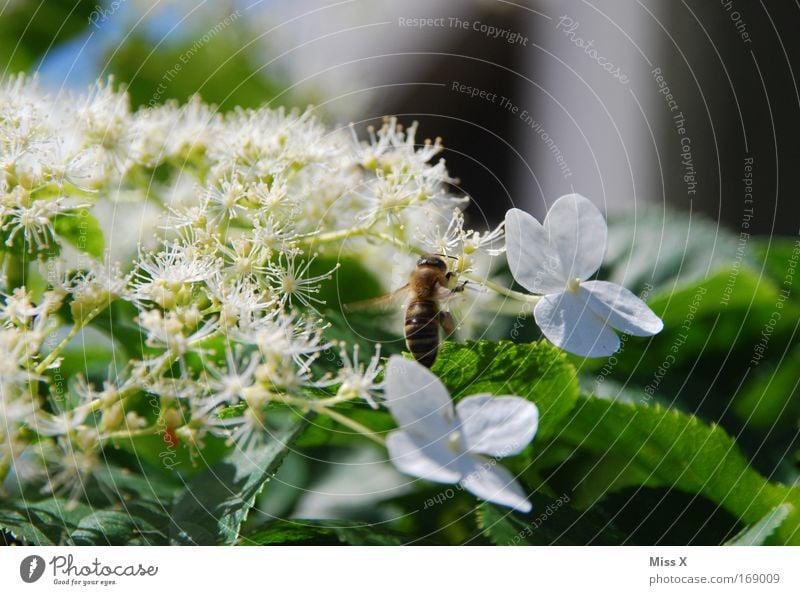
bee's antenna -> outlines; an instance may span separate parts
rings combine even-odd
[[[435,256],[439,256],[444,258],[448,258],[456,260],[458,260],[458,258],[453,256],[448,255],[439,253],[436,253]]]

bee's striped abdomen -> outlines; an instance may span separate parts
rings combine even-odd
[[[431,367],[436,358],[440,341],[439,334],[439,314],[436,302],[429,300],[418,300],[410,303],[406,311],[404,329],[407,347],[416,360],[427,367]]]

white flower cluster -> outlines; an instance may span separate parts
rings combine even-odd
[[[366,427],[331,408],[356,399],[377,408],[383,400],[402,428],[387,439],[392,460],[401,470],[437,481],[457,481],[477,495],[524,511],[531,507],[515,480],[488,458],[519,452],[533,437],[539,416],[535,406],[515,397],[475,396],[453,408],[443,386],[422,367],[393,358],[384,395],[379,347],[365,363],[357,348],[326,340],[327,319],[321,290],[345,257],[356,258],[387,286],[398,253],[407,275],[417,254],[432,252],[451,258],[450,274],[470,280],[475,302],[499,295],[536,303],[535,316],[546,337],[564,348],[587,356],[611,353],[619,344],[610,327],[641,336],[658,332],[661,321],[626,289],[587,279],[600,265],[605,243],[605,220],[587,200],[575,195],[557,200],[543,226],[521,211],[511,210],[504,223],[489,233],[466,229],[460,208],[466,199],[452,194],[439,140],[416,142],[416,124],[406,129],[390,118],[363,143],[346,130],[327,130],[309,110],[238,109],[224,115],[194,97],[187,103],[132,110],[126,92],[110,83],[98,83],[84,96],[49,95],[32,79],[21,76],[0,83],[0,267],[4,275],[0,322],[0,488],[31,489],[79,498],[102,465],[103,446],[159,434],[169,449],[180,443],[196,453],[210,436],[224,436],[241,448],[251,448],[269,436],[273,405],[323,414],[382,443]],[[97,251],[100,224],[88,225],[94,214],[133,202],[153,204],[161,216],[158,230],[129,227],[126,233],[158,237],[138,254],[130,268]],[[108,377],[90,381],[61,367],[70,345],[90,331],[106,333],[126,351],[140,355],[121,365],[110,355]],[[485,278],[495,257],[505,252],[515,280],[541,297],[513,292]],[[320,355],[339,366],[321,366]],[[414,398],[414,385],[429,389]]]
[[[208,434],[226,436],[247,448],[268,435],[268,405],[276,404],[324,413],[330,405],[359,398],[376,407],[382,369],[378,352],[365,363],[357,353],[323,339],[326,323],[320,289],[346,254],[360,259],[388,286],[387,264],[399,253],[413,264],[412,245],[447,228],[446,251],[455,258],[481,249],[489,243],[464,227],[459,208],[466,199],[451,194],[440,141],[416,141],[416,124],[406,129],[390,118],[363,143],[349,130],[327,130],[310,110],[238,109],[222,115],[199,99],[133,110],[126,92],[111,81],[96,83],[86,95],[50,94],[32,78],[19,76],[0,83],[0,255],[4,281],[0,309],[0,486],[37,484],[76,499],[100,463],[103,445],[147,435],[163,435],[165,441],[201,449]],[[104,204],[106,214],[133,202],[154,204],[161,214],[159,228],[142,230],[128,222],[126,232],[151,241],[128,267],[90,250],[85,223]],[[105,331],[116,341],[114,325],[139,331],[125,348],[142,356],[127,363],[107,362],[114,372],[101,381],[62,374],[61,364],[66,348],[102,314]],[[324,351],[340,363],[332,373],[315,366]],[[132,313],[120,324],[108,307],[122,301]],[[142,394],[154,407],[141,411]]]

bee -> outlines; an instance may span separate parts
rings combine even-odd
[[[447,271],[446,261],[438,255],[425,255],[418,259],[416,266],[410,277],[408,288],[411,298],[405,311],[404,322],[404,333],[408,350],[418,362],[430,368],[436,359],[440,343],[440,328],[449,336],[455,332],[455,321],[451,313],[440,308],[440,300],[464,289],[464,284],[451,288],[453,273]]]
[[[440,344],[440,330],[444,331],[447,336],[452,335],[456,327],[455,320],[450,312],[442,309],[439,303],[464,290],[466,282],[454,286],[455,277],[453,272],[449,272],[446,262],[442,256],[435,254],[428,254],[419,258],[407,284],[389,295],[348,306],[348,311],[383,304],[396,300],[399,296],[407,295],[409,299],[405,310],[404,321],[404,334],[407,348],[417,361],[427,367],[431,367],[436,360]]]

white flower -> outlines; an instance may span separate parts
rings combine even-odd
[[[426,169],[428,162],[444,149],[440,137],[433,141],[426,139],[423,144],[417,144],[416,137],[419,122],[414,122],[404,131],[396,117],[385,118],[382,126],[377,132],[373,126],[368,127],[369,142],[360,142],[352,124],[350,128],[354,140],[356,156],[361,165],[370,170],[381,169],[388,170],[395,166],[407,171],[418,171]]]
[[[375,392],[382,388],[382,383],[374,381],[384,368],[380,364],[380,343],[376,347],[375,353],[366,365],[359,361],[359,348],[357,344],[353,348],[353,355],[351,359],[344,345],[341,347],[340,354],[342,365],[334,382],[339,382],[340,386],[336,395],[347,400],[358,397],[362,398],[374,409],[378,409],[378,405],[375,399]]]
[[[226,218],[231,220],[246,215],[248,207],[246,206],[247,190],[236,170],[232,167],[231,170],[222,175],[219,179],[209,185],[205,190],[207,209],[215,220],[221,220]]]
[[[480,498],[524,512],[531,511],[531,505],[520,486],[509,472],[497,464],[496,458],[517,454],[532,440],[538,428],[538,408],[521,397],[481,394],[465,398],[454,408],[447,390],[438,378],[420,364],[392,355],[387,368],[385,394],[385,404],[402,429],[388,435],[387,445],[392,462],[402,472],[428,480],[443,483],[456,483]]]
[[[138,300],[151,300],[165,308],[173,307],[180,300],[191,296],[189,286],[193,283],[207,281],[219,268],[219,261],[212,255],[199,253],[190,246],[186,246],[175,243],[167,246],[160,253],[140,256],[132,287]]]
[[[570,352],[587,357],[605,357],[619,350],[620,341],[613,329],[633,336],[651,336],[663,330],[663,323],[642,300],[620,285],[603,281],[587,281],[601,265],[606,248],[607,228],[603,215],[589,200],[577,193],[560,197],[551,207],[542,225],[529,213],[516,209],[509,210],[506,215],[506,253],[512,275],[518,283],[533,293],[544,295],[534,308],[535,320],[545,336],[554,344]]]
[[[71,410],[64,411],[56,415],[41,411],[33,421],[33,428],[38,434],[46,436],[55,436],[66,435],[82,427],[87,417],[90,412],[88,408],[79,407]]]
[[[259,321],[264,316],[269,314],[270,309],[275,305],[276,301],[256,283],[246,278],[242,279],[225,280],[219,273],[205,282],[211,296],[218,301],[220,310],[219,317],[220,325],[224,328],[230,328],[238,325],[242,330]]]
[[[130,275],[123,275],[119,264],[106,259],[104,263],[92,262],[90,270],[78,272],[71,287],[67,290],[73,297],[70,307],[74,319],[78,320],[96,308],[106,307],[117,298],[129,299],[131,295],[127,288]]]
[[[333,273],[339,266],[338,264],[328,272],[314,276],[309,276],[309,270],[316,256],[300,263],[296,263],[296,254],[287,255],[281,254],[278,260],[269,264],[266,269],[268,278],[273,287],[275,293],[280,295],[280,302],[282,306],[288,303],[299,303],[310,309],[315,309],[312,303],[324,305],[324,301],[315,296],[320,290],[320,284],[324,281],[331,279]]]
[[[206,363],[206,367],[209,374],[208,387],[212,393],[207,399],[209,405],[213,407],[225,403],[233,405],[239,401],[246,390],[254,384],[254,373],[260,363],[260,359],[252,355],[243,355],[240,348],[235,351],[227,344],[226,349],[226,364],[219,367],[211,362]]]
[[[208,320],[203,322],[202,326],[194,325],[190,327],[184,322],[176,312],[168,312],[164,316],[158,308],[150,310],[142,310],[136,320],[141,327],[147,334],[146,344],[152,347],[167,348],[179,355],[184,355],[196,348],[198,344],[214,333],[218,326],[218,320]]]
[[[46,494],[63,495],[70,502],[66,505],[67,511],[81,495],[85,496],[89,481],[93,474],[102,468],[102,464],[98,450],[94,447],[91,432],[87,432],[85,437],[72,441],[63,437],[58,440],[56,448],[48,448],[49,444],[40,442],[40,448],[48,463],[46,484],[41,488],[41,493]]]
[[[36,200],[27,204],[20,201],[15,207],[8,209],[6,222],[2,226],[2,231],[9,231],[5,242],[6,246],[12,246],[17,233],[21,233],[26,243],[30,246],[42,249],[49,247],[50,242],[55,235],[55,229],[53,221],[57,216],[74,216],[74,211],[90,206],[86,204],[75,205],[70,203],[68,197],[59,197],[51,200]]]

